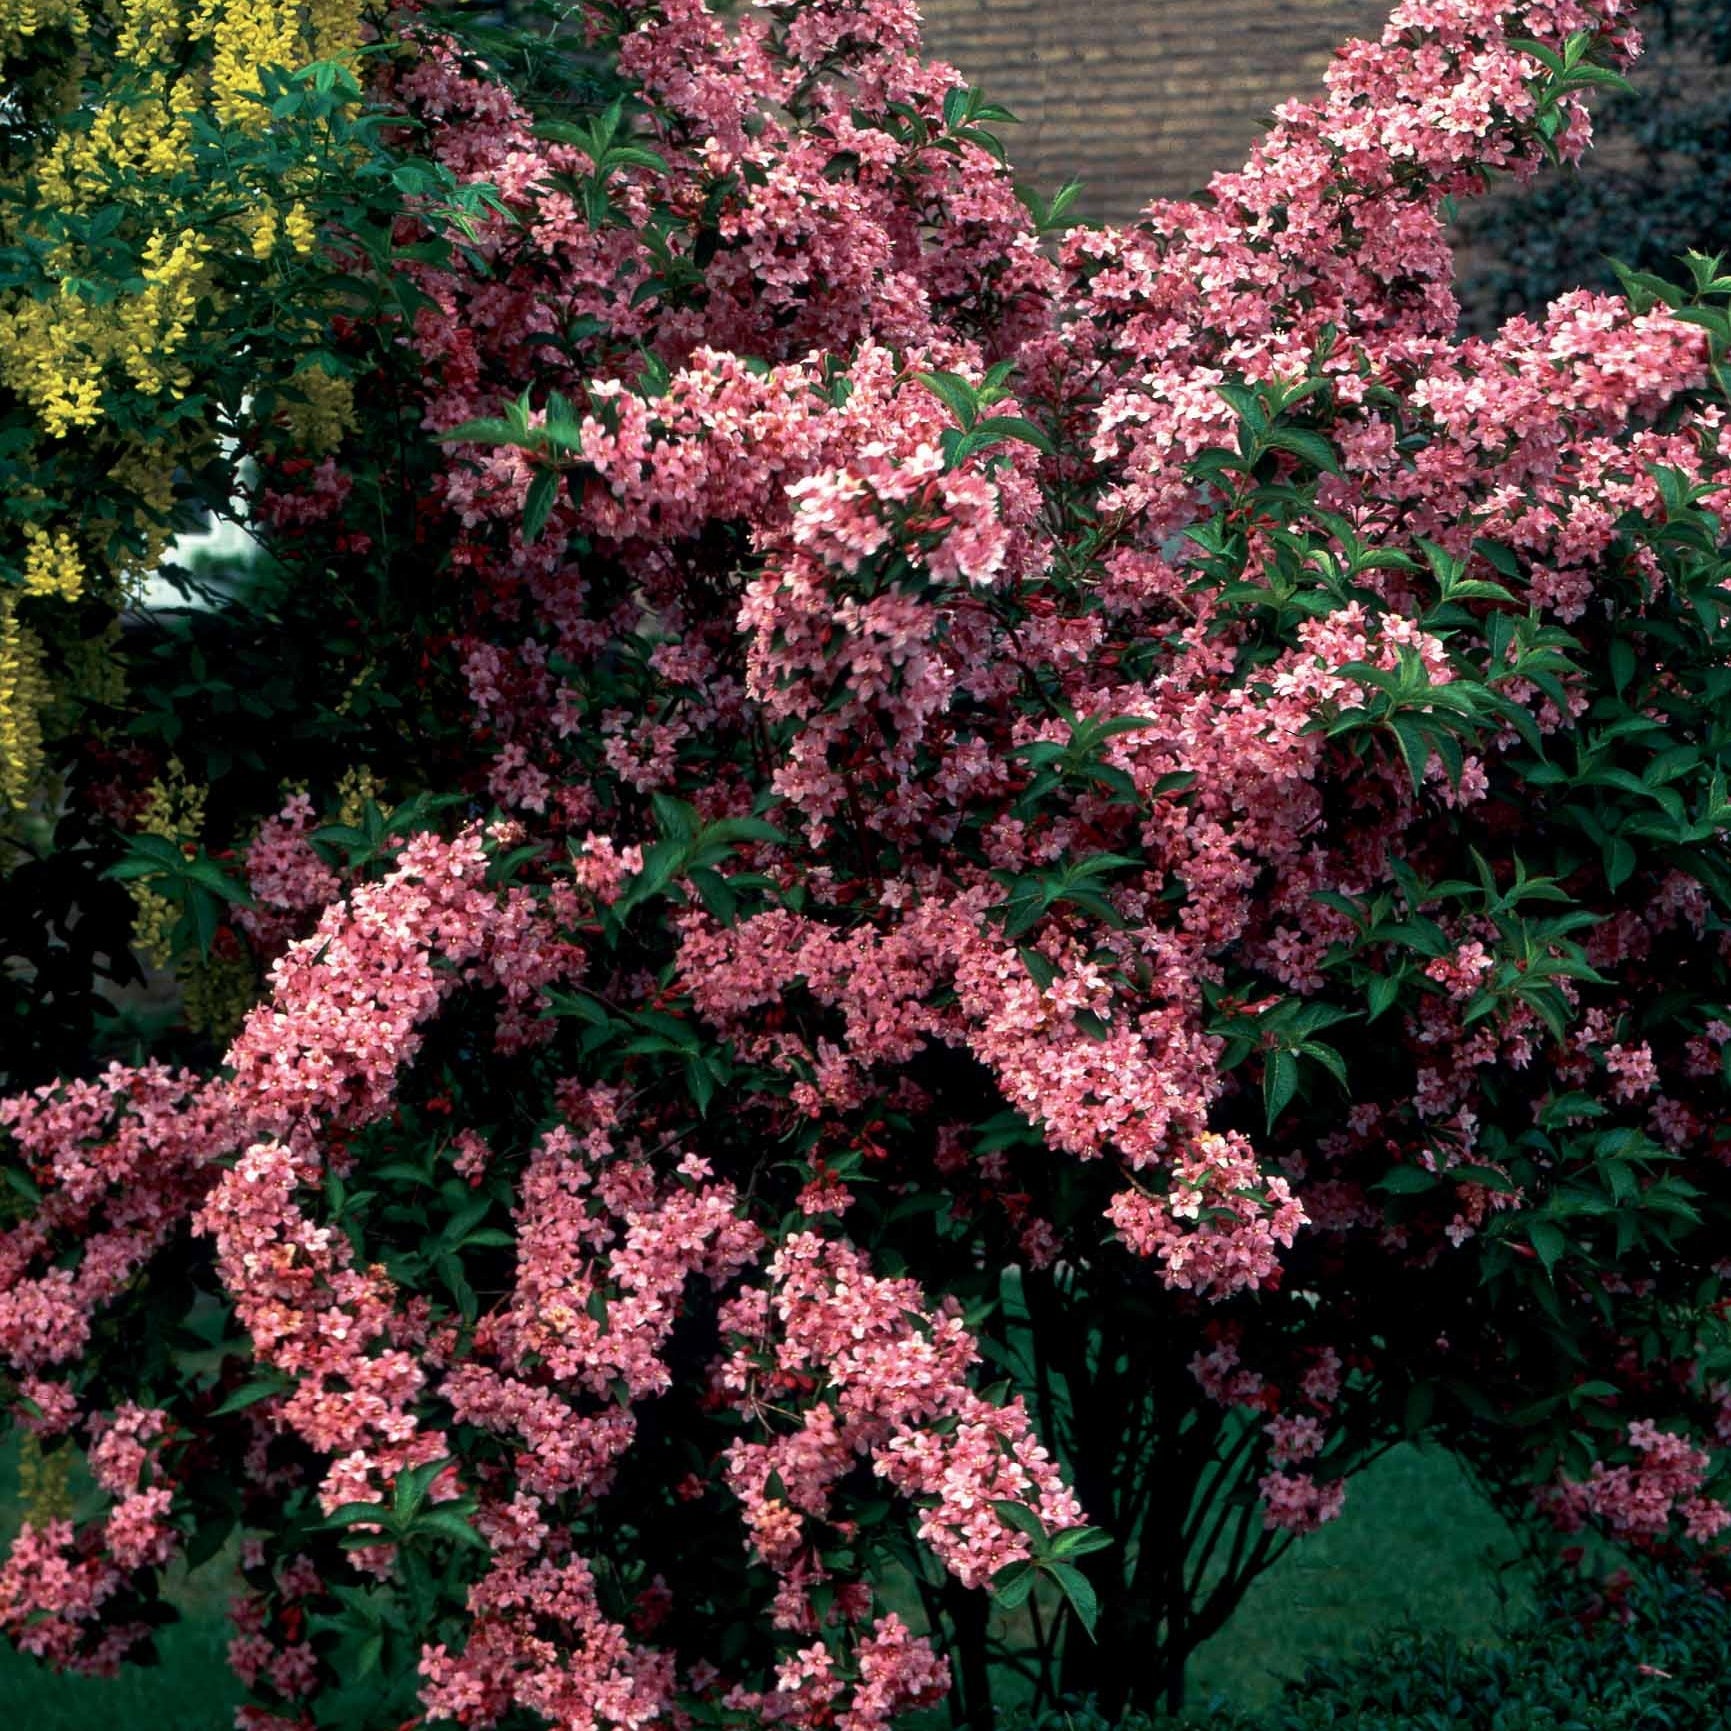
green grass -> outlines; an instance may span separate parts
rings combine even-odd
[[[1199,1705],[1213,1698],[1250,1709],[1266,1701],[1313,1656],[1342,1653],[1378,1632],[1413,1621],[1471,1638],[1495,1638],[1504,1606],[1516,1614],[1530,1604],[1530,1587],[1513,1536],[1446,1453],[1401,1447],[1353,1480],[1339,1520],[1298,1544],[1252,1588],[1233,1625],[1204,1647],[1193,1662],[1191,1697]],[[220,1559],[175,1583],[174,1595],[186,1618],[162,1636],[160,1665],[130,1669],[116,1680],[56,1677],[0,1645],[0,1718],[25,1731],[106,1731],[111,1725],[180,1731],[227,1731],[239,1693],[226,1671],[225,1567]]]
[[[1344,1654],[1374,1634],[1412,1622],[1472,1639],[1494,1639],[1507,1613],[1518,1614],[1532,1605],[1532,1584],[1513,1534],[1448,1453],[1407,1446],[1395,1449],[1351,1481],[1339,1519],[1300,1541],[1250,1589],[1232,1624],[1200,1649],[1191,1664],[1191,1695],[1199,1702],[1214,1696],[1247,1709],[1266,1702],[1314,1656]]]
[[[229,1731],[240,1692],[226,1668],[224,1654],[229,1631],[218,1604],[165,1631],[160,1640],[161,1664],[149,1667],[130,1667],[114,1679],[56,1677],[8,1647],[0,1650],[0,1716],[18,1731],[107,1731],[115,1725],[134,1731]]]

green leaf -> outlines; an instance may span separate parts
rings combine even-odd
[[[1098,1615],[1098,1599],[1092,1585],[1079,1569],[1067,1563],[1057,1562],[1048,1565],[1047,1571],[1065,1596],[1090,1639],[1094,1638]]]
[[[1614,690],[1618,696],[1622,695],[1634,677],[1636,669],[1636,656],[1633,647],[1626,639],[1620,637],[1612,642],[1609,652],[1609,661]]]
[[[1418,1166],[1408,1165],[1393,1168],[1373,1188],[1397,1195],[1418,1194],[1435,1188],[1440,1181],[1439,1175]]]
[[[1037,1577],[1035,1567],[1025,1559],[1008,1564],[993,1576],[990,1585],[991,1595],[1007,1609],[1015,1609],[1027,1600]]]
[[[364,1522],[386,1527],[392,1526],[392,1511],[383,1503],[353,1502],[339,1506],[322,1525],[329,1528],[342,1527]]]
[[[1051,1545],[1051,1555],[1056,1558],[1084,1555],[1110,1547],[1116,1542],[1109,1533],[1089,1527],[1076,1527],[1061,1531],[1054,1538]]]
[[[1272,1130],[1277,1119],[1293,1098],[1298,1083],[1298,1068],[1296,1056],[1292,1052],[1282,1049],[1274,1049],[1265,1054],[1263,1073],[1263,1088],[1267,1127]]]
[[[1425,772],[1430,754],[1430,742],[1426,728],[1411,715],[1397,714],[1389,718],[1388,725],[1393,733],[1409,774],[1415,795],[1423,792]]]
[[[439,1505],[425,1511],[414,1522],[413,1531],[418,1536],[425,1533],[450,1540],[464,1546],[486,1550],[490,1548],[486,1539],[460,1514],[450,1507]]]
[[[428,1489],[449,1464],[448,1458],[440,1458],[400,1472],[396,1477],[393,1500],[394,1511],[401,1520],[412,1521],[422,1506]]]
[[[950,411],[964,431],[972,427],[979,413],[979,395],[973,386],[961,375],[951,372],[934,372],[917,374],[919,382],[925,385]]]
[[[1531,1220],[1527,1225],[1527,1237],[1548,1275],[1552,1273],[1556,1264],[1567,1248],[1567,1241],[1563,1232],[1556,1224],[1543,1218]]]
[[[1521,1188],[1505,1174],[1491,1167],[1475,1164],[1463,1164],[1449,1169],[1446,1174],[1447,1179],[1456,1183],[1470,1183],[1501,1194],[1514,1194]]]
[[[294,1386],[292,1382],[279,1377],[268,1377],[249,1381],[230,1393],[212,1412],[212,1416],[222,1416],[245,1409],[264,1400],[283,1393]]]
[[[544,468],[537,471],[526,493],[522,532],[525,543],[532,544],[538,540],[546,524],[559,490],[561,477],[557,470]]]
[[[25,1202],[33,1207],[39,1206],[43,1199],[40,1188],[28,1173],[19,1168],[7,1166],[0,1173],[6,1182]]]
[[[469,443],[493,445],[513,445],[520,442],[520,431],[509,420],[485,418],[461,423],[435,436],[437,443]]]
[[[972,435],[983,446],[1009,439],[1025,442],[1047,456],[1053,454],[1054,447],[1044,432],[1033,423],[1022,417],[1006,416],[991,416],[978,422],[971,430]]]
[[[1039,1516],[1024,1504],[1010,1499],[995,1499],[992,1503],[993,1509],[1006,1524],[1030,1539],[1043,1540],[1046,1535],[1046,1530]]]
[[[1340,464],[1333,448],[1325,437],[1314,431],[1290,427],[1274,427],[1262,435],[1262,442],[1267,448],[1286,452],[1297,456],[1314,468],[1330,474],[1340,474]]]

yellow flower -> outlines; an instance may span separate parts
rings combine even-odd
[[[213,111],[219,121],[248,131],[262,129],[268,112],[256,99],[261,92],[260,69],[269,66],[297,66],[301,61],[298,7],[275,0],[228,0],[222,5],[205,9],[213,17],[211,90]]]
[[[378,798],[383,786],[367,764],[352,766],[345,772],[338,785],[338,824],[358,829],[363,823],[366,805],[370,802],[376,806],[387,820],[394,808]]]
[[[353,385],[349,380],[328,374],[317,361],[299,368],[290,381],[291,390],[301,399],[286,402],[282,416],[297,444],[311,455],[322,456],[336,449],[345,433],[355,426]]]
[[[178,398],[190,385],[190,376],[176,354],[188,332],[203,281],[208,243],[189,227],[171,241],[166,234],[154,234],[143,249],[143,275],[146,286],[141,293],[120,304],[115,353],[139,391],[152,394],[166,390]]]
[[[36,1436],[27,1430],[20,1437],[18,1460],[19,1501],[24,1524],[40,1529],[52,1521],[69,1519],[72,1512],[71,1476],[72,1449],[63,1446],[50,1455],[44,1453]]]
[[[203,828],[208,787],[186,782],[183,766],[178,759],[170,759],[164,775],[151,783],[145,808],[136,825],[139,833],[156,836],[179,845],[197,842]],[[132,946],[153,966],[164,969],[173,961],[172,935],[179,916],[174,903],[150,887],[146,881],[136,880],[129,886],[135,907]]]
[[[136,826],[140,833],[149,834],[178,843],[197,841],[203,829],[208,788],[185,781],[184,767],[178,758],[170,758],[164,775],[151,783],[145,808]]]
[[[178,46],[188,23],[186,7],[178,0],[122,0],[120,7],[122,23],[116,42],[116,58],[122,63],[147,63],[169,58]]]
[[[267,200],[261,200],[259,207],[244,220],[251,231],[251,250],[254,257],[261,262],[269,260],[274,251],[279,231],[276,206]]]
[[[88,29],[88,21],[82,0],[0,0],[0,59],[23,50],[34,36],[56,28],[64,28],[77,37],[85,35]]]
[[[207,960],[195,960],[183,972],[180,979],[183,1008],[188,1026],[224,1044],[233,1035],[257,996],[252,968],[244,956],[227,957],[213,956]]]
[[[284,222],[284,230],[296,252],[304,255],[312,251],[317,241],[317,228],[304,203],[296,202],[290,209]]]
[[[111,617],[106,627],[99,635],[79,638],[61,649],[66,666],[65,692],[76,701],[117,708],[125,701],[127,686],[124,666],[116,654],[122,635],[119,617]]]
[[[175,904],[143,883],[136,882],[129,887],[134,906],[132,946],[152,967],[166,968],[173,959],[172,935],[179,918]]]
[[[0,800],[18,811],[27,806],[43,768],[41,714],[51,695],[42,670],[40,641],[18,621],[15,602],[9,597],[0,598]]]
[[[26,594],[54,596],[69,602],[79,599],[84,587],[84,569],[73,534],[67,529],[46,530],[37,525],[25,525],[26,555],[24,565],[24,590]]]
[[[102,365],[98,353],[102,325],[93,308],[65,284],[54,299],[22,299],[0,317],[0,380],[34,405],[45,433],[52,438],[64,437],[71,428],[92,425],[100,418]]]

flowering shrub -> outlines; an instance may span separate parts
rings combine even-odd
[[[984,1724],[1002,1646],[1042,1697],[1086,1684],[1109,1708],[1181,1693],[1184,1660],[1285,1545],[1339,1510],[1352,1469],[1401,1433],[1440,1434],[1546,1518],[1716,1567],[1731,1384],[1722,1317],[1727,875],[1724,360],[1731,281],[1698,259],[1690,295],[1647,280],[1458,340],[1443,205],[1587,143],[1583,96],[1638,45],[1621,1],[1409,0],[1200,203],[1160,202],[1125,230],[1076,230],[1010,179],[990,105],[920,53],[909,0],[805,0],[732,15],[694,0],[583,6],[580,36],[516,39],[429,10],[367,21],[355,65],[260,77],[272,123],[213,107],[207,127],[338,168],[299,283],[249,279],[256,236],[207,249],[240,286],[191,304],[203,348],[160,391],[227,378],[249,515],[269,570],[117,651],[140,678],[70,735],[64,802],[104,878],[136,898],[136,941],[182,982],[182,1026],[93,1076],[19,1088],[0,1109],[22,1213],[0,1241],[0,1341],[16,1420],[44,1451],[83,1446],[103,1506],[29,1527],[0,1572],[0,1623],[27,1651],[97,1672],[147,1651],[164,1565],[233,1549],[243,1724],[782,1724],[866,1731],[937,1700]],[[278,411],[222,307],[248,330],[307,329],[325,380]],[[32,451],[97,464],[79,391],[10,384]],[[17,608],[66,608],[57,517],[19,560]],[[128,352],[108,336],[72,344],[100,396]],[[184,36],[200,101],[221,86],[201,25]]]

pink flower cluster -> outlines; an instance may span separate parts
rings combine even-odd
[[[783,1241],[768,1267],[769,1286],[748,1289],[729,1304],[725,1322],[740,1343],[718,1371],[719,1385],[743,1412],[765,1416],[782,1409],[788,1388],[818,1394],[796,1428],[768,1442],[735,1443],[729,1451],[728,1482],[742,1501],[753,1544],[763,1559],[803,1588],[824,1577],[806,1529],[828,1515],[830,1489],[860,1455],[870,1459],[877,1474],[922,1506],[920,1536],[965,1585],[980,1585],[1005,1566],[1028,1556],[1027,1540],[991,1506],[1001,1499],[1031,1508],[1049,1532],[1083,1524],[1080,1506],[1036,1436],[1019,1398],[998,1406],[983,1400],[966,1381],[977,1347],[957,1314],[929,1308],[916,1282],[874,1276],[862,1255],[845,1244],[800,1231]]]
[[[1631,1463],[1610,1467],[1596,1460],[1586,1481],[1559,1483],[1547,1503],[1557,1521],[1572,1531],[1590,1518],[1618,1536],[1645,1542],[1667,1537],[1675,1521],[1689,1540],[1709,1541],[1731,1524],[1731,1510],[1702,1492],[1709,1470],[1709,1455],[1683,1436],[1661,1430],[1650,1420],[1639,1420],[1628,1426],[1627,1441],[1635,1456]]]

